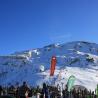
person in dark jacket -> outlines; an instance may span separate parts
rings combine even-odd
[[[48,98],[49,91],[47,86],[44,82],[43,85],[42,94],[45,95],[45,98]]]
[[[65,87],[65,90],[62,91],[63,95],[63,98],[68,98],[69,94],[67,84]]]
[[[30,90],[26,83],[27,82],[23,82],[23,84],[19,89],[19,98],[26,98],[26,94],[29,93]]]
[[[0,86],[0,97],[2,95],[3,89],[1,85]]]

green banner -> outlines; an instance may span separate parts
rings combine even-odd
[[[68,80],[67,84],[68,88],[69,93],[70,92],[74,84],[76,78],[74,77],[76,76],[71,75]]]
[[[96,94],[96,98],[98,98],[98,85],[97,83]]]

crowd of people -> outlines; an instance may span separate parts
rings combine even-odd
[[[4,87],[0,86],[0,96],[4,96],[7,95],[12,96],[16,98],[98,98],[98,97],[95,93],[95,91],[89,91],[85,88],[84,90],[80,89],[74,89],[76,88],[72,89],[69,93],[67,85],[62,89],[61,90],[60,86],[51,86],[44,83],[43,82],[43,86],[41,89],[38,85],[35,89],[35,87],[29,87],[26,82],[23,82],[23,85],[19,86],[16,86],[18,87],[12,85],[9,87]],[[0,97],[0,98],[4,98],[2,97]]]

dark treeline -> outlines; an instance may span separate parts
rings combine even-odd
[[[16,98],[98,98],[98,97],[95,93],[95,91],[90,91],[85,88],[86,89],[80,89],[82,88],[77,89],[73,88],[75,89],[72,89],[69,93],[67,85],[62,89],[61,88],[58,84],[57,88],[56,86],[51,86],[47,85],[44,83],[43,82],[43,86],[41,89],[38,85],[35,89],[35,87],[30,87],[25,83],[27,82],[23,82],[23,85],[19,86],[18,85],[16,86],[11,85],[10,87],[4,87],[0,86],[0,93],[0,98],[8,98],[6,97],[1,97],[2,96],[3,96],[7,95],[12,96]]]

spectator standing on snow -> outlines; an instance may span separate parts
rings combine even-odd
[[[29,90],[31,89],[27,86],[26,82],[23,82],[23,84],[19,89],[19,98],[27,98],[28,96]]]
[[[49,91],[47,86],[44,82],[43,84],[43,88],[42,91],[45,96],[45,98],[48,98]]]
[[[3,91],[3,89],[1,85],[0,86],[0,97],[2,95]]]

